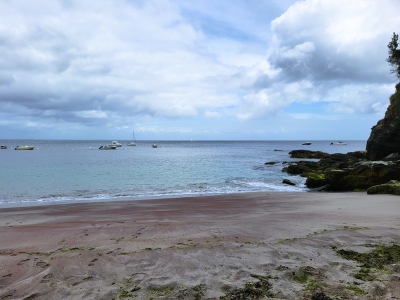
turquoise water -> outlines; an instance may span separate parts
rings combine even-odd
[[[153,141],[138,141],[136,147],[126,146],[129,141],[120,141],[124,146],[116,150],[104,151],[98,150],[99,146],[112,141],[13,140],[1,140],[0,144],[9,146],[7,150],[0,150],[0,203],[74,201],[120,199],[140,199],[147,198],[266,191],[307,191],[304,178],[297,176],[292,176],[280,171],[284,166],[283,162],[297,161],[289,158],[288,152],[295,149],[306,149],[324,151],[330,153],[343,153],[365,149],[366,141],[346,141],[348,146],[331,146],[329,141],[311,141],[313,145],[303,146],[301,141],[156,141],[160,148],[152,148]],[[15,145],[32,145],[36,148],[31,151],[14,151]],[[288,186],[281,183],[284,178],[288,178],[297,183],[297,186]],[[268,161],[277,161],[276,165],[264,165]]]

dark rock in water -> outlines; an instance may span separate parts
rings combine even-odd
[[[330,156],[330,154],[323,152],[319,151],[303,150],[294,150],[288,153],[291,155],[291,158],[301,158],[314,159],[318,159],[325,158]]]
[[[377,185],[371,187],[367,189],[367,193],[370,194],[385,194],[400,195],[400,182],[396,180],[392,180],[385,184]]]
[[[274,151],[283,151],[285,150],[274,149]]]
[[[400,83],[396,85],[396,93],[390,97],[390,104],[383,119],[379,121],[376,125],[372,127],[371,133],[366,145],[367,155],[370,160],[379,160],[393,153],[400,152]]]
[[[286,184],[295,186],[296,184],[293,182],[287,179],[283,179],[283,183]]]
[[[265,165],[274,165],[278,162],[271,161],[270,162],[266,162]]]
[[[298,161],[300,162],[292,163],[288,166],[282,169],[284,170],[281,171],[284,171],[290,174],[296,175],[300,174],[304,176],[307,176],[307,173],[311,171],[314,171],[318,166],[318,162],[306,161]]]
[[[357,151],[355,152],[350,152],[346,154],[337,153],[333,154],[326,158],[321,159],[318,163],[319,170],[320,169],[332,168],[335,169],[341,169],[349,167],[353,165],[358,162],[366,160],[366,152],[364,151]]]

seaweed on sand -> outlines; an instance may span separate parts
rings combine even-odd
[[[394,264],[392,263],[400,262],[400,245],[395,244],[388,246],[383,245],[375,247],[371,252],[367,253],[362,253],[351,250],[345,250],[343,249],[339,250],[335,250],[338,255],[345,259],[349,260],[353,260],[358,262],[362,264],[361,266],[365,268],[374,268],[379,270],[383,269],[385,265]]]
[[[235,289],[224,296],[221,296],[220,299],[227,300],[255,300],[259,299],[263,297],[272,297],[274,296],[270,289],[272,288],[272,284],[267,280],[272,277],[266,276],[257,275],[255,274],[251,274],[252,277],[258,279],[258,282],[249,282],[245,283],[244,287],[239,289]]]

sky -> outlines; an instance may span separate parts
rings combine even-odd
[[[134,130],[137,140],[367,140],[374,124],[383,117],[397,81],[386,61],[388,54],[387,46],[394,32],[400,32],[400,0],[217,0],[213,1],[195,0],[1,0],[0,5],[0,139],[73,139],[130,140]]]

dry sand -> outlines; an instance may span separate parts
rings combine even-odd
[[[364,281],[353,277],[360,269],[359,263],[341,258],[331,247],[367,252],[373,249],[371,245],[389,245],[400,242],[400,197],[388,195],[367,195],[363,193],[251,193],[216,196],[151,200],[68,204],[6,208],[0,209],[0,299],[221,299],[263,299],[311,299],[319,290],[332,299],[400,299],[400,264],[392,264],[383,270],[371,270],[375,278],[371,281]],[[270,287],[269,293],[261,293]]]

